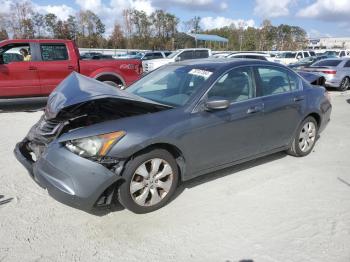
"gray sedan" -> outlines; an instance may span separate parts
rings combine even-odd
[[[163,67],[147,75],[124,91],[116,89],[87,77],[74,73],[64,80],[49,97],[45,113],[24,139],[16,145],[15,152],[17,158],[28,170],[33,179],[59,201],[84,210],[109,205],[116,196],[121,204],[135,213],[151,212],[165,205],[173,195],[179,183],[207,173],[280,151],[299,157],[308,155],[312,151],[318,137],[330,120],[331,106],[327,93],[323,87],[312,86],[298,74],[282,65],[258,60],[246,60],[209,59],[181,62]]]
[[[350,58],[331,58],[329,59],[325,59],[315,63],[308,67],[306,67],[302,70],[309,72],[314,72],[318,73],[323,76],[326,80],[326,86],[336,88],[341,91],[346,91],[350,86]]]

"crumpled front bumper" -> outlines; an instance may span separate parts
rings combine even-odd
[[[39,159],[35,162],[31,159],[30,154],[26,148],[27,141],[25,140],[16,145],[14,152],[16,157],[28,171],[36,183],[47,190],[52,197],[60,202],[79,209],[87,211],[91,211],[105,190],[118,181],[121,177],[100,164],[78,156],[74,154],[55,141],[50,144]]]

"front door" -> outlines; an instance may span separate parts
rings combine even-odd
[[[0,97],[17,97],[36,96],[41,95],[40,83],[39,82],[38,73],[35,69],[32,64],[31,57],[31,49],[29,43],[16,43],[0,47]]]
[[[231,105],[227,109],[212,111],[201,110],[191,115],[188,124],[189,131],[182,138],[182,143],[191,144],[191,148],[184,154],[191,158],[187,162],[195,173],[207,169],[213,168],[256,155],[260,152],[262,116],[263,106],[262,99],[256,97],[255,86],[251,67],[241,67],[233,69],[222,76],[208,92],[205,99],[225,99],[230,101]]]

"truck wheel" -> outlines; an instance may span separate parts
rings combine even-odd
[[[115,87],[118,87],[117,83],[113,82],[114,81],[110,81],[106,80],[108,81],[102,81],[102,82]]]
[[[95,79],[99,81],[118,88],[123,89],[124,85],[122,80],[116,76],[112,75],[103,75]]]
[[[119,202],[126,208],[135,213],[146,213],[154,211],[166,205],[174,193],[177,187],[179,172],[175,159],[168,151],[161,149],[154,149],[156,150],[149,151],[137,156],[128,162],[123,173],[125,181],[118,189],[118,194]]]

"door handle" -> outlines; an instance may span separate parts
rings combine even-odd
[[[263,105],[260,105],[251,107],[247,110],[247,114],[252,114],[257,113],[262,111],[264,107]]]
[[[37,68],[33,66],[29,66],[29,68],[27,69],[32,70],[37,70]]]
[[[69,71],[70,70],[74,70],[74,66],[70,66],[72,65],[68,66]]]
[[[299,96],[294,98],[294,102],[299,102],[305,100],[305,97],[303,96]]]

